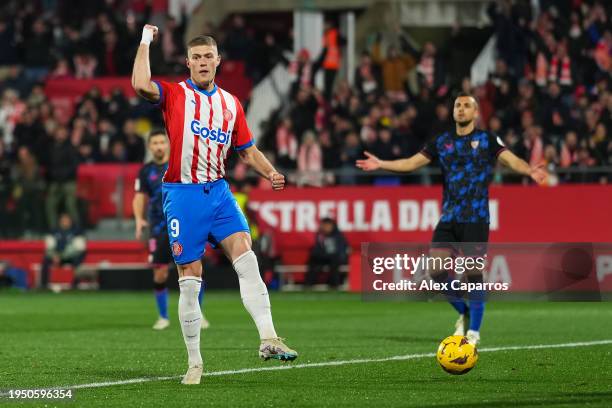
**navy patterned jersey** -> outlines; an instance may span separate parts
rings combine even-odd
[[[488,192],[488,187],[492,177],[492,173],[497,157],[506,149],[500,138],[486,131],[476,129],[466,136],[458,136],[454,131],[441,134],[429,141],[420,153],[431,159],[438,159],[444,177],[443,198],[443,204],[441,222],[476,223],[489,223]]]
[[[147,215],[148,213],[148,220],[151,230],[152,235],[157,235],[166,230],[166,224],[163,212],[162,199],[162,178],[168,167],[168,163],[160,164],[153,162],[149,162],[142,167],[136,180],[135,185],[135,191],[144,193],[149,196]]]

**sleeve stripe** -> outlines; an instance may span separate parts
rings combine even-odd
[[[497,152],[495,157],[497,158],[501,153],[507,150],[509,150],[505,147],[502,148],[497,151]]]
[[[420,153],[427,157],[428,159],[433,160],[433,156],[428,152],[424,149],[423,149],[418,153]]]
[[[252,140],[251,140],[245,144],[239,146],[235,146],[234,148],[236,151],[240,151],[245,149],[254,145],[254,141]]]
[[[159,82],[154,80],[155,81],[152,81],[157,87],[159,91],[160,95],[160,98],[158,102],[153,102],[153,105],[156,106],[161,106],[161,105],[163,101],[164,94],[163,93],[163,89]]]

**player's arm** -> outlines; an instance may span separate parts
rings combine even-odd
[[[368,159],[357,160],[355,165],[359,168],[366,171],[383,170],[402,173],[411,172],[420,168],[430,163],[431,159],[424,154],[420,152],[408,158],[388,161],[382,160],[367,151],[365,153]]]
[[[541,184],[546,180],[547,174],[543,163],[536,166],[532,167],[525,161],[517,156],[509,150],[504,150],[499,154],[498,159],[503,165],[522,175],[528,176],[533,179],[536,183]]]
[[[158,87],[155,83],[151,81],[151,72],[149,58],[149,45],[157,35],[158,31],[158,27],[146,24],[143,29],[142,38],[135,58],[131,81],[133,87],[137,94],[150,101],[157,102],[160,100],[160,92]]]
[[[145,193],[141,192],[136,192],[134,196],[132,204],[135,221],[135,239],[140,240],[142,236],[143,229],[149,225],[146,219],[146,210],[148,202],[148,197]]]
[[[277,171],[271,163],[255,145],[253,145],[237,152],[243,162],[251,167],[263,177],[270,181],[274,190],[283,190],[285,183],[285,177]]]

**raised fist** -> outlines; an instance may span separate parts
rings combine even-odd
[[[148,45],[149,44],[157,38],[158,32],[159,30],[157,26],[146,24],[143,28],[141,43],[147,44]]]

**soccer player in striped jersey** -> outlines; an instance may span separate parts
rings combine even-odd
[[[497,161],[516,172],[529,177],[538,183],[542,183],[547,175],[542,165],[532,167],[507,149],[499,137],[476,127],[479,111],[478,103],[472,95],[462,93],[455,99],[453,114],[456,124],[455,129],[438,135],[428,142],[420,152],[408,158],[389,161],[381,160],[366,151],[367,158],[356,162],[357,167],[367,171],[381,169],[396,172],[410,172],[426,165],[436,159],[444,175],[442,216],[434,231],[430,253],[431,257],[445,259],[460,251],[465,257],[476,257],[485,255],[489,234],[489,211],[488,188],[492,178],[494,166]],[[470,343],[477,344],[480,340],[480,328],[484,314],[485,298],[483,291],[469,291],[467,304],[459,292],[448,289],[445,293],[450,303],[459,314],[454,335],[465,335]],[[477,268],[465,271],[468,282],[477,284],[483,282],[483,271]],[[445,270],[433,270],[429,273],[433,279],[441,283],[449,283],[450,278]]]
[[[257,258],[251,248],[250,232],[245,218],[229,189],[224,177],[227,157],[234,149],[242,160],[271,182],[273,190],[283,190],[286,180],[256,147],[246,121],[243,109],[238,99],[215,84],[215,72],[221,61],[215,40],[209,36],[198,36],[189,41],[186,62],[191,77],[181,82],[152,81],[149,60],[149,45],[158,34],[157,26],[145,25],[133,68],[132,85],[140,96],[158,105],[162,111],[170,144],[170,156],[162,187],[163,207],[168,229],[172,254],[179,271],[179,318],[188,354],[188,370],[182,380],[183,384],[199,384],[204,369],[200,352],[200,331],[202,316],[197,300],[202,276],[201,258],[207,241],[214,246],[220,246],[233,265],[238,277],[243,304],[255,322],[260,338],[259,356],[264,359],[294,360],[298,353],[286,346],[278,336],[273,325],[268,291],[260,275]]]

